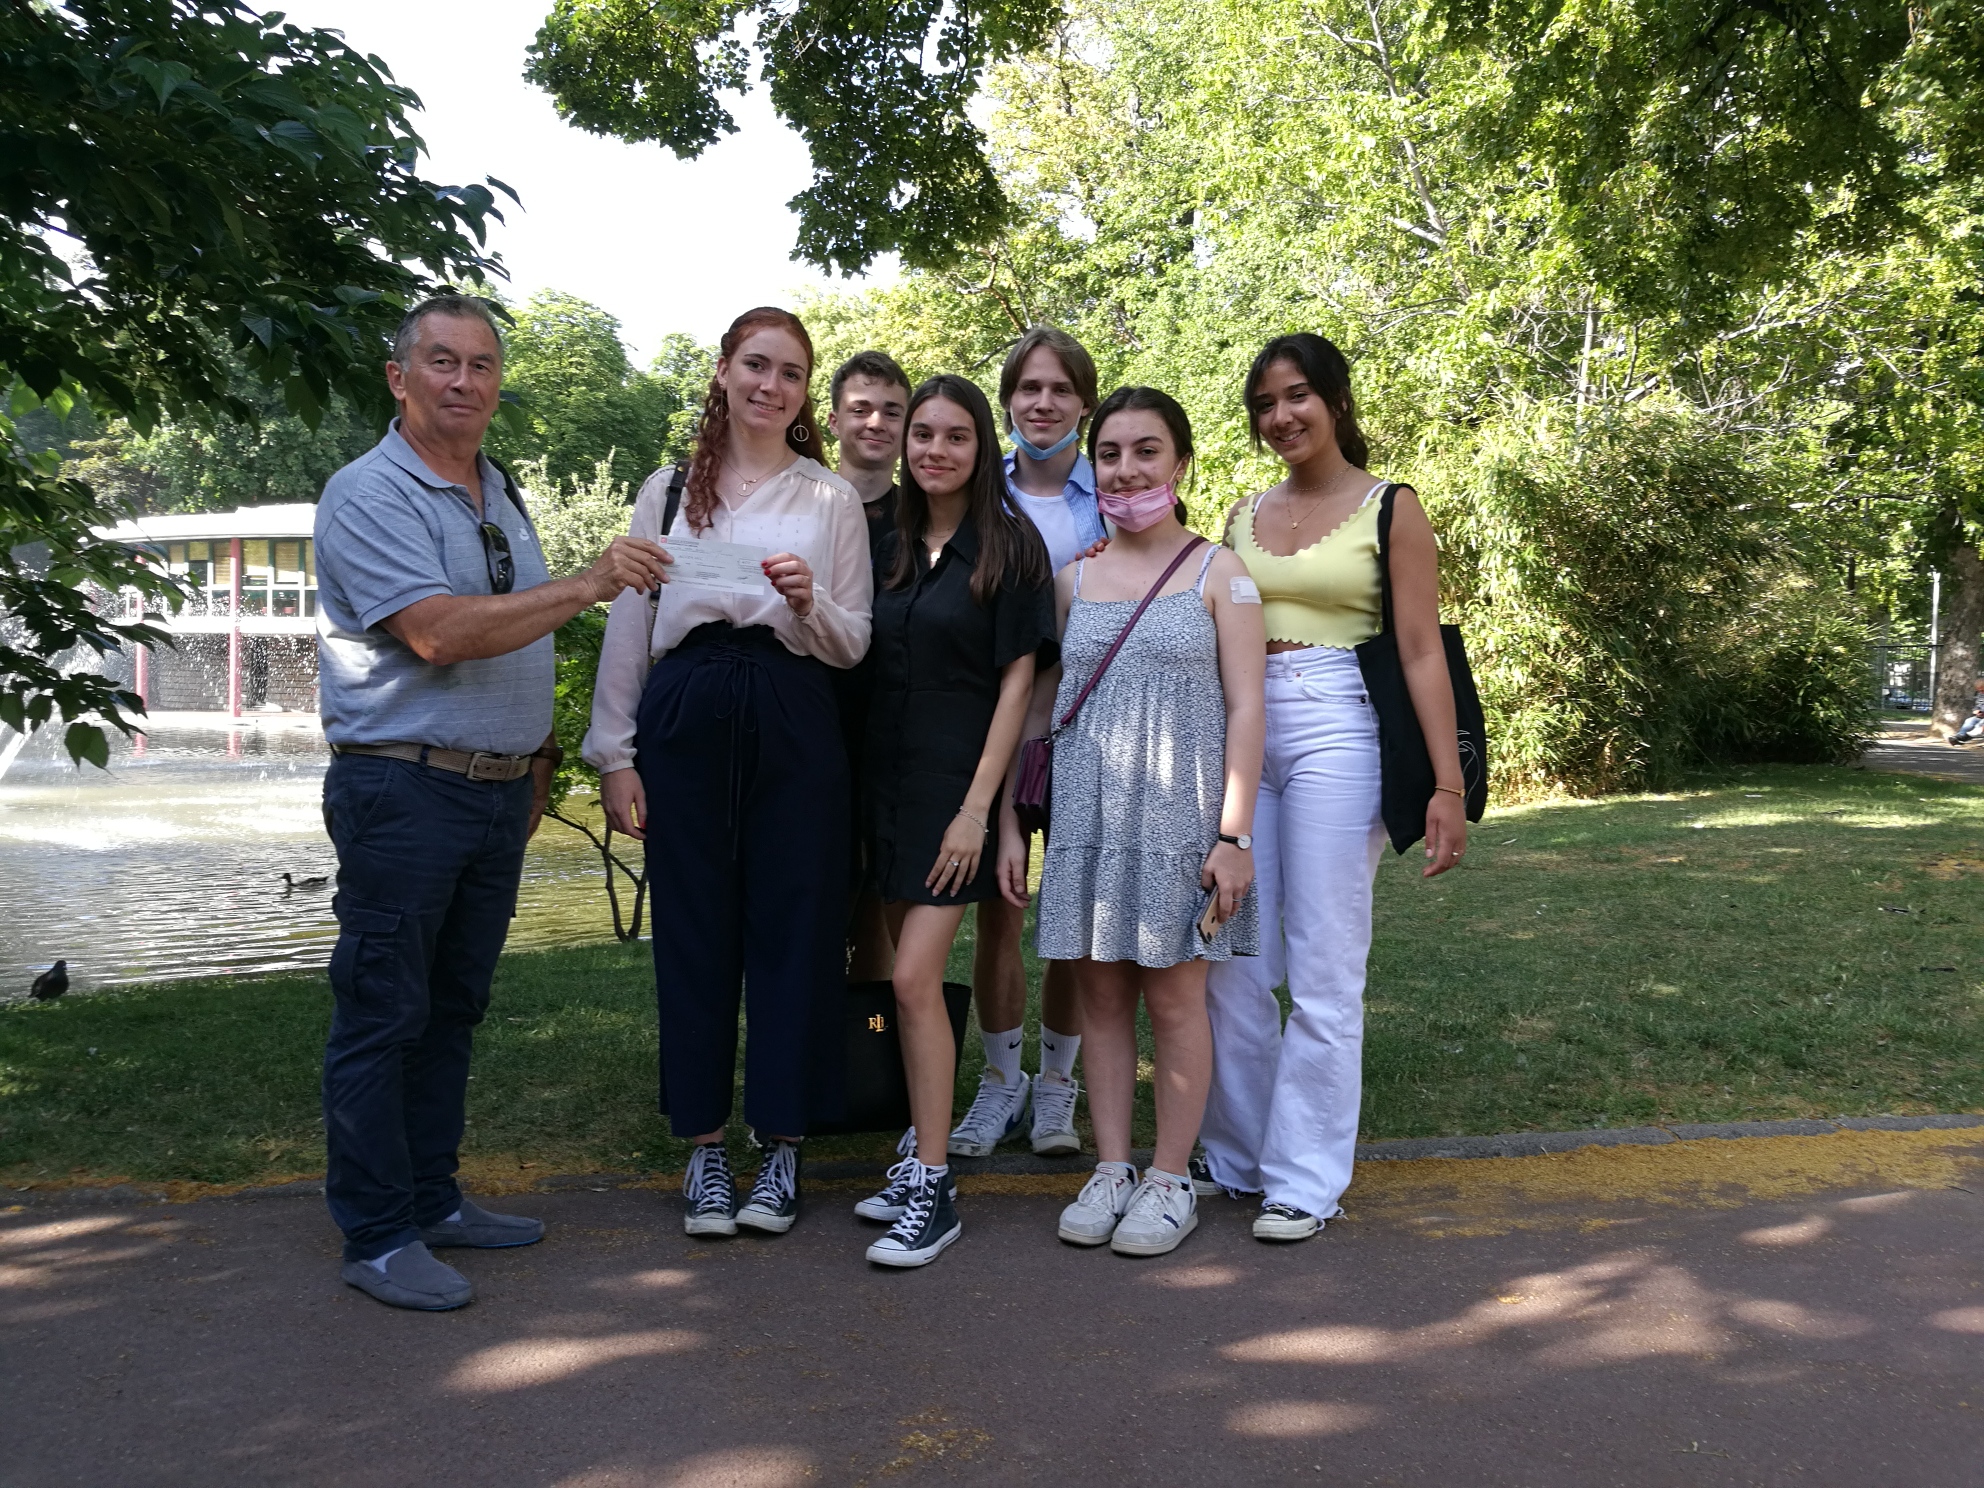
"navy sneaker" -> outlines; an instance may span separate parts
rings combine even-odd
[[[724,1145],[720,1142],[695,1146],[684,1176],[683,1191],[686,1205],[684,1218],[685,1232],[692,1236],[733,1236],[737,1233],[735,1184]]]
[[[907,1206],[909,1197],[915,1186],[915,1169],[920,1165],[915,1161],[916,1143],[915,1129],[913,1125],[906,1131],[897,1148],[898,1155],[906,1159],[895,1164],[887,1171],[885,1185],[880,1191],[856,1203],[855,1212],[859,1217],[884,1223],[892,1223],[900,1218]],[[956,1194],[955,1172],[947,1168],[945,1178],[954,1202]]]
[[[1201,1198],[1214,1197],[1222,1192],[1222,1186],[1212,1177],[1208,1157],[1201,1151],[1193,1154],[1188,1162],[1187,1173],[1195,1196]]]
[[[782,1234],[790,1230],[798,1215],[800,1150],[796,1142],[776,1141],[760,1145],[762,1161],[749,1196],[735,1217],[738,1224],[771,1234]]]
[[[1307,1240],[1322,1230],[1324,1222],[1317,1216],[1287,1203],[1266,1203],[1251,1227],[1255,1239],[1278,1242]]]
[[[954,1185],[947,1170],[940,1173],[911,1156],[904,1161],[910,1166],[910,1186],[903,1212],[888,1233],[867,1248],[867,1258],[871,1263],[898,1268],[914,1268],[929,1264],[960,1236],[963,1229],[954,1204]]]

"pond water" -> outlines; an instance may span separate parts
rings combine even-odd
[[[336,935],[329,887],[286,891],[281,876],[335,875],[335,856],[320,819],[322,780],[329,756],[312,717],[237,731],[194,724],[155,728],[140,752],[120,742],[107,770],[69,764],[55,729],[32,737],[0,778],[0,1002],[24,996],[34,976],[58,958],[67,959],[74,989],[165,978],[323,968]],[[509,947],[529,949],[610,939],[611,923],[596,852],[578,832],[547,820],[531,844]]]

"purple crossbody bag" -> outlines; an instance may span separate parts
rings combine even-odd
[[[1053,740],[1068,727],[1150,604],[1188,557],[1208,540],[1193,533],[1137,606],[1063,716],[1048,733],[1022,742],[1013,795],[1014,812],[1023,831],[1048,835],[1051,811]]]

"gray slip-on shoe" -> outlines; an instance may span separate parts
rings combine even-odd
[[[458,1309],[472,1300],[473,1287],[467,1278],[433,1256],[424,1243],[416,1240],[393,1254],[383,1271],[366,1261],[345,1262],[340,1273],[343,1280],[385,1304],[401,1308],[436,1311]]]
[[[509,1248],[535,1244],[543,1238],[544,1226],[541,1220],[519,1216],[490,1213],[465,1197],[461,1200],[458,1217],[421,1228],[420,1239],[429,1247]]]

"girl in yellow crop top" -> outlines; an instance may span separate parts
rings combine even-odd
[[[1383,848],[1377,727],[1353,648],[1382,628],[1377,522],[1384,485],[1369,475],[1344,356],[1322,336],[1277,337],[1255,358],[1244,397],[1257,447],[1266,443],[1287,465],[1286,479],[1231,509],[1226,539],[1250,571],[1233,586],[1263,604],[1266,636],[1266,748],[1253,837],[1262,954],[1215,964],[1208,975],[1208,1007],[1214,1034],[1214,1078],[1202,1131],[1205,1177],[1235,1193],[1261,1194],[1255,1237],[1272,1241],[1306,1240],[1334,1215],[1351,1175],[1360,1106],[1363,990],[1371,931],[1371,883]],[[1414,492],[1399,487],[1390,532],[1393,626],[1439,787],[1426,813],[1427,877],[1455,867],[1465,848],[1464,790],[1451,686],[1437,620],[1437,552],[1432,529]],[[1295,1007],[1284,1027],[1274,987],[1284,978]]]

